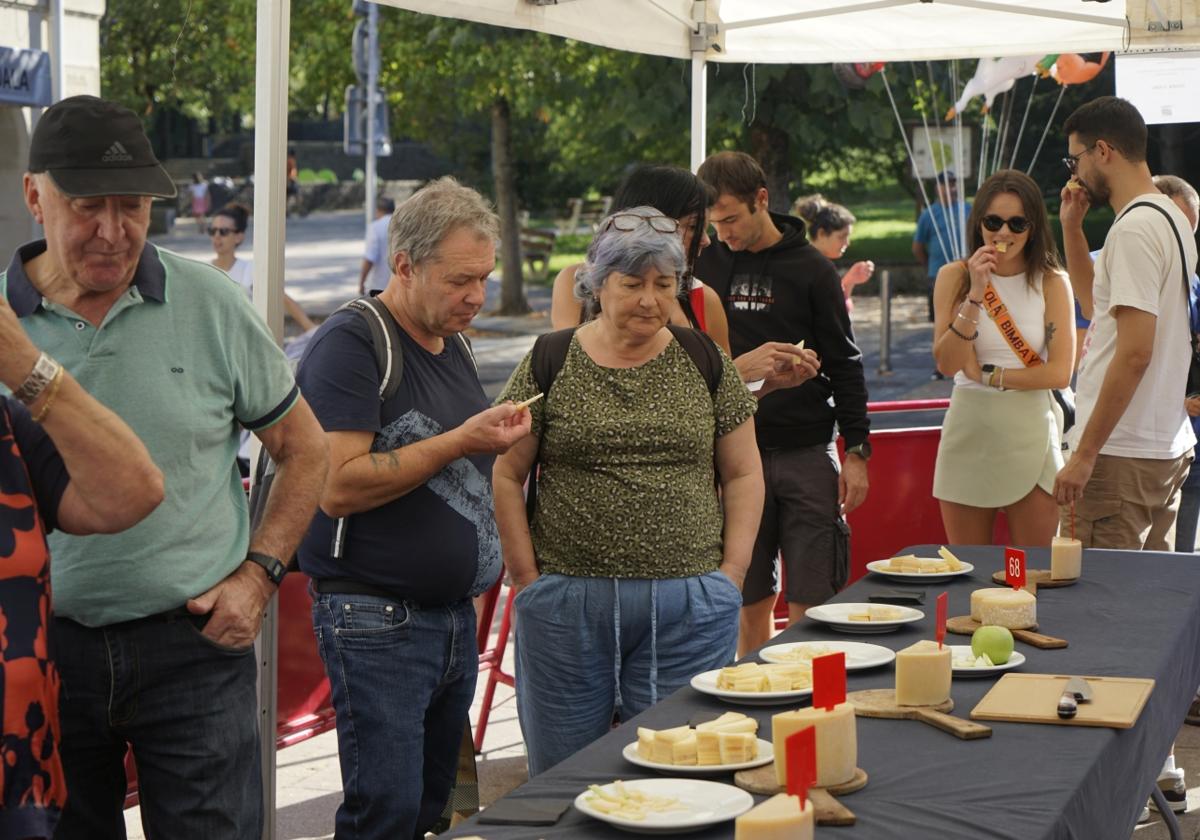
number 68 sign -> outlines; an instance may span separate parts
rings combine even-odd
[[[1014,589],[1022,589],[1026,584],[1026,558],[1023,550],[1006,546],[1004,555],[1006,583]]]

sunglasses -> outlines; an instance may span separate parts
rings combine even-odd
[[[982,220],[982,224],[985,229],[991,232],[998,232],[1007,224],[1010,231],[1014,234],[1020,234],[1031,228],[1031,222],[1023,216],[1016,216],[1005,219],[997,215],[987,215]]]
[[[233,228],[215,227],[209,227],[207,231],[209,236],[227,236],[235,234],[236,232]]]
[[[640,224],[647,224],[654,230],[661,233],[675,233],[679,231],[679,222],[672,218],[660,215],[646,217],[634,214],[615,214],[609,218],[601,230],[603,232],[611,228],[625,232],[635,231]]]

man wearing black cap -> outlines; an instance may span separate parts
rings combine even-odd
[[[954,259],[959,251],[960,235],[962,224],[970,213],[971,204],[962,205],[963,210],[960,221],[960,204],[957,177],[953,170],[946,170],[935,176],[938,202],[925,208],[920,215],[912,244],[912,254],[924,266],[929,283],[928,289],[929,321],[934,321],[933,298],[933,284],[941,267]]]
[[[84,95],[60,101],[45,112],[35,128],[24,187],[25,201],[46,237],[19,248],[0,278],[0,289],[32,338],[136,431],[165,475],[166,499],[154,514],[123,534],[82,538],[52,533],[55,642],[63,684],[60,708],[68,800],[56,838],[123,838],[124,754],[129,743],[137,760],[143,822],[150,837],[259,838],[263,821],[257,726],[256,663],[252,648],[265,607],[317,504],[328,462],[324,435],[294,384],[286,359],[239,288],[218,270],[146,244],[152,197],[173,197],[175,188],[155,157],[137,115],[113,103]],[[251,533],[235,460],[241,426],[254,432],[280,466],[263,524]]]

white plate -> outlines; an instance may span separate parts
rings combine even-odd
[[[988,667],[975,667],[969,668],[952,665],[953,676],[966,678],[990,676],[1019,667],[1026,661],[1026,657],[1015,649],[1005,664]],[[951,645],[952,664],[956,655],[971,651],[971,645]]]
[[[845,652],[846,671],[866,669],[886,665],[893,661],[896,655],[894,651],[883,646],[866,643],[837,640],[833,641],[816,641],[789,643],[769,646],[759,651],[759,657],[766,662],[784,664],[795,664],[798,660],[785,657],[786,652],[804,646],[823,648],[829,653]]]
[[[777,705],[810,696],[812,692],[811,688],[786,691],[764,692],[753,692],[735,691],[717,688],[717,681],[721,668],[698,674],[691,679],[691,686],[698,691],[742,705]]]
[[[625,759],[633,764],[650,769],[685,775],[698,775],[727,772],[757,767],[771,762],[774,756],[772,743],[760,738],[757,741],[757,757],[746,762],[717,765],[691,766],[668,765],[651,761],[640,756],[637,751],[637,742],[630,743],[624,748],[622,754]]]
[[[918,621],[924,618],[924,613],[912,608],[900,606],[858,603],[830,603],[807,609],[805,614],[808,618],[825,623],[840,631],[865,634],[890,632],[905,624]],[[862,612],[871,607],[889,606],[893,609],[900,611],[901,617],[896,619],[864,622],[849,620],[849,614]]]
[[[579,793],[574,802],[575,807],[586,815],[632,832],[650,834],[670,834],[687,832],[734,819],[752,808],[754,803],[751,794],[731,785],[704,780],[680,778],[655,778],[623,781],[626,790],[636,790],[649,795],[679,799],[679,808],[649,815],[644,820],[633,820],[600,812],[591,807],[586,800],[594,794],[589,790]],[[612,791],[612,784],[599,787]]]
[[[866,568],[873,573],[879,574],[894,580],[909,583],[917,581],[941,581],[958,576],[965,575],[973,571],[974,567],[971,563],[962,562],[962,568],[957,571],[932,573],[920,573],[892,571],[885,565],[890,563],[890,559],[878,560],[867,563]],[[923,558],[927,559],[941,559],[939,558]]]

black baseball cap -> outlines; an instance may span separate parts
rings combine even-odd
[[[957,177],[955,171],[947,168],[934,177],[940,181],[952,182],[957,183]]]
[[[74,198],[117,195],[145,195],[166,198],[176,197],[176,187],[154,154],[141,122],[134,112],[113,102],[91,96],[81,95],[61,100],[44,111],[37,123],[31,140],[28,170],[33,173],[47,172],[62,193]]]

